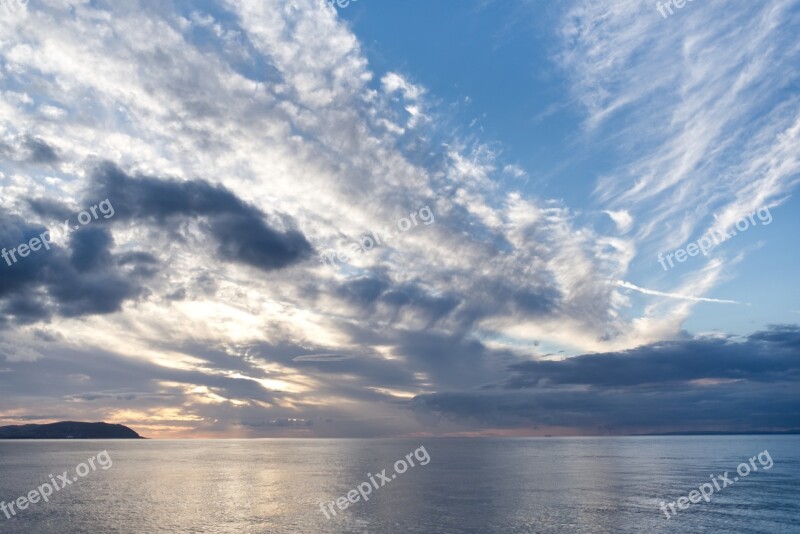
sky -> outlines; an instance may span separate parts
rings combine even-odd
[[[797,247],[800,128],[799,0],[704,1],[661,9],[652,1],[436,0],[326,2],[322,0],[161,1],[7,0],[0,13],[0,425],[77,420],[121,423],[154,438],[609,435],[707,431],[784,431],[800,429],[800,254]]]

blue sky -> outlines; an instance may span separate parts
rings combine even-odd
[[[450,105],[458,123],[486,142],[497,142],[504,157],[529,173],[527,178],[503,184],[509,190],[518,190],[530,195],[563,199],[570,207],[588,211],[602,209],[588,184],[626,164],[626,153],[601,132],[587,132],[582,125],[586,119],[570,90],[570,78],[558,62],[559,42],[555,31],[568,10],[567,3],[537,2],[435,2],[425,6],[387,2],[354,4],[338,11],[363,42],[367,57],[374,68],[390,70],[396,67]],[[729,255],[752,250],[731,272],[730,279],[711,289],[705,296],[751,304],[747,310],[701,303],[685,324],[690,331],[720,331],[742,334],[767,325],[796,322],[798,292],[774,281],[790,279],[799,266],[797,248],[792,246],[800,212],[794,208],[790,190],[775,215],[786,222],[744,234],[721,248]],[[703,258],[684,264],[660,279],[652,268],[657,258],[642,257],[632,272],[664,289],[703,264]],[[785,72],[779,81],[788,87],[763,102],[764,107],[774,107],[796,95],[797,76]],[[625,125],[624,121],[611,119],[606,131],[613,136]],[[678,17],[688,13],[676,12],[676,18],[665,20],[663,31],[670,31],[669,24],[685,25]],[[532,9],[536,9],[536,18],[529,17]]]
[[[339,9],[319,0],[163,2],[33,1],[0,19],[0,246],[12,251],[106,199],[115,209],[42,250],[0,263],[0,423],[78,419],[118,421],[154,437],[618,434],[666,431],[796,429],[799,327],[796,187],[800,130],[796,31],[800,10],[797,0],[693,2],[664,19],[652,3],[637,1],[356,1]],[[746,229],[709,251],[663,270],[658,258],[692,246],[710,232],[730,232],[742,217],[756,213]],[[397,225],[393,238],[367,250],[353,243]],[[687,416],[671,406],[704,401],[708,411]],[[647,421],[639,407],[664,412]]]

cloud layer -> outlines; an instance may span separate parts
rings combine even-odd
[[[465,420],[492,428],[541,428],[540,433],[566,428],[575,433],[610,434],[709,431],[773,431],[800,430],[800,397],[796,394],[800,383],[800,327],[780,326],[750,335],[744,340],[716,337],[657,343],[622,352],[585,355],[559,361],[533,361],[511,365],[514,375],[502,383],[471,392],[439,393],[419,396],[414,399],[415,408],[428,421],[432,415]]]
[[[559,97],[579,115],[574,134],[603,152],[606,137],[617,144],[596,175],[585,179],[592,203],[570,207],[559,193],[540,197],[504,178],[526,176],[493,141],[459,134],[448,106],[412,75],[373,66],[355,31],[321,0],[252,0],[163,4],[41,0],[0,21],[0,246],[12,249],[106,198],[114,213],[9,266],[0,261],[0,421],[86,419],[126,423],[151,436],[353,435],[368,436],[485,431],[617,431],[682,428],[797,428],[795,330],[789,327],[762,331],[743,340],[688,336],[683,325],[698,304],[718,306],[731,300],[704,296],[728,278],[741,255],[720,250],[692,271],[663,278],[654,256],[715,225],[712,212],[727,226],[744,210],[783,203],[797,181],[798,120],[796,96],[786,89],[796,80],[795,1],[773,0],[732,8],[711,1],[693,6],[683,25],[633,1],[608,4],[576,0],[553,12],[552,59],[572,92]],[[426,205],[437,218],[331,270],[317,255],[395,224]]]

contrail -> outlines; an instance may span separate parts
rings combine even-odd
[[[698,297],[694,296],[663,292],[644,288],[637,286],[631,283],[620,280],[616,282],[617,286],[622,287],[640,292],[644,294],[691,301],[698,302],[706,302],[728,304],[744,304],[738,301]]]

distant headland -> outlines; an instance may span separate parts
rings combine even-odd
[[[94,423],[66,421],[48,424],[33,424],[4,426],[0,427],[0,439],[145,439],[133,430],[123,425],[103,423],[104,422]]]

